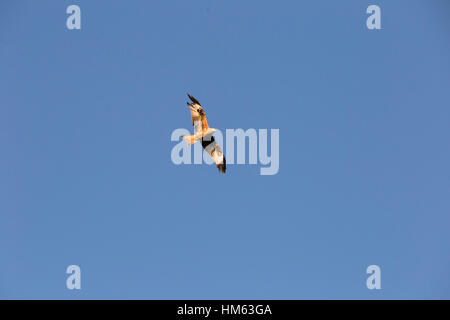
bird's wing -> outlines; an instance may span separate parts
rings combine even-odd
[[[194,126],[194,131],[196,134],[201,132],[205,132],[209,127],[207,122],[205,113],[199,102],[192,96],[188,94],[188,96],[192,102],[192,103],[187,102],[188,107],[189,106],[191,114],[192,122]]]
[[[220,172],[225,173],[226,171],[226,160],[221,147],[220,146],[215,140],[214,137],[211,137],[211,141],[202,141],[202,145],[205,150],[211,157],[215,163],[219,171]]]

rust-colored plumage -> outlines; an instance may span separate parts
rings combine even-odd
[[[191,145],[200,139],[202,142],[202,146],[205,150],[211,157],[214,161],[220,172],[225,173],[226,169],[226,160],[224,156],[221,148],[214,139],[213,134],[217,129],[210,128],[207,121],[205,112],[204,111],[198,100],[189,94],[188,95],[192,103],[187,102],[188,107],[189,105],[191,115],[192,123],[194,127],[194,134],[192,135],[182,136],[188,145]]]

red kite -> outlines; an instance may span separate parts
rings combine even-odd
[[[209,127],[207,122],[205,113],[202,107],[198,101],[192,96],[188,94],[188,96],[192,102],[192,103],[187,102],[188,107],[189,105],[192,121],[194,128],[194,135],[182,136],[182,137],[186,142],[189,146],[201,139],[202,146],[205,150],[211,157],[215,163],[219,171],[220,172],[225,173],[226,169],[226,160],[224,156],[221,148],[214,138],[213,133],[217,130]]]

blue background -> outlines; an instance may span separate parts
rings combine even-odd
[[[447,0],[351,1],[150,1],[4,0],[0,4],[0,298],[117,299],[377,299],[450,298],[450,172],[449,129],[450,111],[450,4]],[[192,129],[185,94],[189,91],[204,105],[210,125],[216,128],[280,128],[280,172],[275,176],[260,176],[259,165],[229,165],[226,175],[219,174],[213,165],[174,165],[170,159],[172,131],[177,128]],[[373,3],[382,7],[382,30],[369,31],[366,27],[366,8]],[[73,263],[82,267],[82,290],[67,290],[65,268]],[[381,291],[366,289],[366,267],[374,263],[382,267]],[[73,3],[82,7],[82,30],[66,29],[66,8]]]

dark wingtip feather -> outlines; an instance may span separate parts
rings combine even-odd
[[[193,96],[188,93],[189,94],[187,94],[191,101],[195,104],[196,104],[200,105],[199,101],[194,98]]]
[[[223,158],[223,163],[221,164],[217,164],[217,165],[219,172],[224,173],[226,172],[226,160],[224,156]]]

